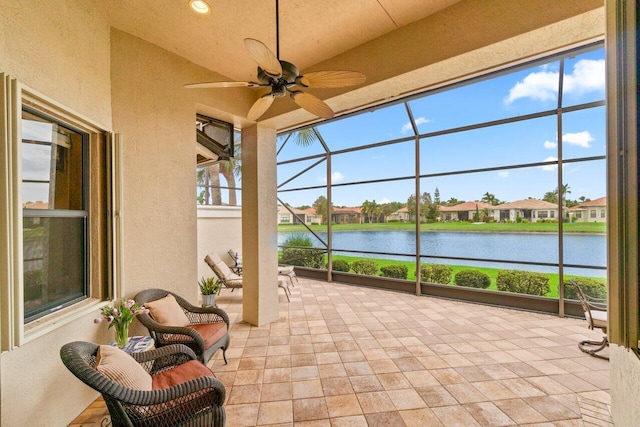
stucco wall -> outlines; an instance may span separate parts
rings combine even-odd
[[[231,248],[242,250],[242,211],[240,207],[203,207],[197,208],[197,230],[198,234],[197,238],[198,242],[197,258],[198,264],[198,278],[203,277],[215,277],[212,271],[203,260],[206,255],[212,252],[216,253],[226,262],[230,265],[232,261],[227,252]]]
[[[198,105],[205,104],[227,111],[245,111],[247,102],[225,91],[190,91],[183,88],[183,84],[204,78],[202,68],[143,40],[113,29],[111,43],[113,126],[115,131],[123,135],[123,184],[124,284],[126,295],[132,296],[142,289],[153,287],[170,289],[193,301],[197,299],[198,270],[201,260],[198,251],[198,234],[196,216],[196,171],[195,164],[196,142],[195,117]]]
[[[107,127],[111,126],[109,32],[109,25],[85,2],[73,0],[41,1],[3,0],[0,4],[0,70],[61,103]]]
[[[165,287],[196,301],[198,262],[195,192],[195,113],[201,109],[216,118],[236,122],[235,112],[245,112],[251,104],[250,96],[231,90],[226,92],[204,91],[186,91],[181,87],[188,82],[221,78],[155,46],[116,30],[112,30],[90,3],[73,0],[27,2],[20,0],[2,0],[0,8],[0,71],[8,74],[57,102],[122,135],[124,143],[123,158],[124,182],[123,218],[124,252],[124,294],[129,297],[146,287]],[[65,343],[76,340],[104,343],[112,339],[113,332],[92,323],[96,310],[0,356],[0,424],[4,426],[65,426],[85,409],[98,395],[68,372],[59,359],[59,349]]]
[[[110,129],[111,124],[110,79],[110,27],[83,2],[71,0],[28,2],[20,0],[3,0],[0,4],[0,70],[32,88]],[[0,356],[0,424],[4,426],[63,426],[70,421],[97,396],[68,372],[59,360],[59,349],[64,343],[76,340],[103,342],[108,341],[106,329],[92,323],[95,314],[89,314]]]
[[[610,392],[612,404],[611,412],[615,426],[631,426],[638,425],[638,420],[640,420],[640,396],[638,389],[640,382],[640,361],[637,356],[623,347],[611,344],[610,349],[610,362],[611,388]]]
[[[184,77],[180,69],[189,63],[157,47],[120,31],[112,30],[112,97],[114,129],[123,136],[123,185],[124,285],[127,295],[132,296],[142,289],[156,287],[174,290],[189,299],[196,298],[196,254],[195,153],[195,105],[183,92]]]

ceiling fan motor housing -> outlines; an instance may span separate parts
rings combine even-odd
[[[258,79],[261,83],[270,85],[272,88],[272,95],[275,97],[281,97],[285,96],[287,87],[294,85],[299,74],[297,67],[293,64],[286,61],[279,60],[282,68],[282,74],[279,76],[270,74],[260,67],[259,66],[257,75]]]

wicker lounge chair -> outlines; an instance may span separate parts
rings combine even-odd
[[[224,426],[226,417],[224,408],[225,388],[209,369],[198,362],[195,353],[185,345],[173,345],[131,355],[154,380],[154,388],[148,392],[131,388],[111,379],[96,369],[96,361],[99,345],[86,342],[73,342],[64,345],[60,351],[60,356],[65,366],[82,382],[102,394],[110,414],[112,426],[152,426],[156,427],[191,426]],[[157,388],[167,384],[166,379],[173,376],[170,387]]]
[[[194,306],[176,294],[162,289],[148,289],[137,294],[134,299],[140,305],[159,300],[173,294],[173,296],[188,319],[189,324],[185,326],[174,326],[160,323],[150,314],[140,314],[136,317],[149,331],[150,335],[154,338],[156,347],[160,347],[172,344],[185,344],[195,352],[199,360],[205,364],[218,349],[223,349],[223,357],[226,364],[226,353],[230,340],[228,332],[229,326],[229,319],[227,313],[221,309],[213,307],[200,307]]]

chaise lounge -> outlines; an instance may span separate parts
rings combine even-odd
[[[212,270],[224,287],[229,288],[233,291],[235,288],[242,288],[243,278],[238,274],[233,272],[227,264],[215,253],[212,253],[205,256],[205,261]],[[290,301],[289,295],[291,294],[286,281],[286,277],[282,275],[278,275],[278,287],[282,288],[288,301]]]

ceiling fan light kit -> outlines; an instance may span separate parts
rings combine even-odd
[[[251,58],[258,64],[257,75],[258,82],[211,82],[187,84],[185,88],[265,87],[271,87],[271,92],[258,98],[249,111],[247,116],[249,120],[256,121],[266,112],[276,98],[284,97],[289,92],[292,100],[300,107],[321,118],[328,119],[334,116],[333,110],[323,101],[315,96],[308,93],[292,89],[293,85],[303,88],[334,88],[345,87],[364,83],[366,78],[362,73],[351,71],[321,71],[300,75],[298,69],[294,64],[281,60],[263,43],[256,39],[246,38],[244,44]],[[279,33],[278,0],[276,0],[276,50],[279,55]]]

